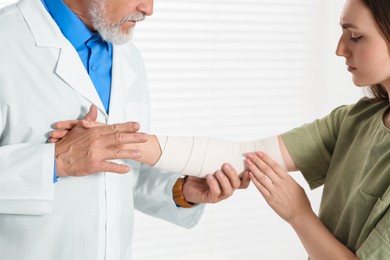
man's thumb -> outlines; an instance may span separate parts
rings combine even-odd
[[[84,117],[83,120],[90,121],[96,121],[97,119],[97,109],[96,105],[92,104],[90,107],[90,108],[88,112]]]

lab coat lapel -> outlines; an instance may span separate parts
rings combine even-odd
[[[92,103],[96,105],[100,109],[103,114],[107,114],[106,113],[105,109],[97,92],[88,74],[77,53],[74,49],[69,42],[64,42],[62,46],[57,66],[55,72],[58,76],[62,78],[67,84],[77,91]]]
[[[112,81],[111,89],[110,110],[110,118],[109,123],[123,122],[124,118],[124,113],[126,101],[130,91],[131,87],[137,76],[133,69],[131,68],[130,63],[131,56],[128,50],[123,46],[114,46],[113,53]]]
[[[39,0],[22,0],[17,4],[26,21],[27,22],[36,42],[37,48],[55,48],[60,49],[57,66],[54,69],[54,73],[58,76],[71,87],[100,109],[103,114],[106,115],[105,109],[95,88],[76,51],[67,39],[63,35],[57,25],[48,13],[42,4]],[[41,13],[40,15],[35,14],[37,11]]]

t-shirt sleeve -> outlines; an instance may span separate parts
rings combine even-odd
[[[345,117],[350,109],[350,106],[341,106],[332,111],[329,115],[321,119],[316,120],[313,122],[294,129],[282,134],[282,138],[294,162],[302,173],[311,188],[313,189],[323,185],[326,176],[337,139],[339,131]]]
[[[390,255],[390,209],[388,208],[384,215],[371,232],[360,248],[357,251],[357,255],[360,260],[372,260],[385,259],[389,259]]]

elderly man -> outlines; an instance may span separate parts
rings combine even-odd
[[[143,132],[149,128],[149,98],[143,61],[135,47],[129,42],[134,25],[152,13],[154,0],[59,0],[23,0],[0,11],[0,149],[0,258],[7,260],[112,260],[131,259],[131,251],[134,208],[154,216],[188,228],[194,226],[198,222],[204,207],[201,203],[214,202],[229,197],[236,188],[248,186],[248,179],[240,180],[234,170],[229,169],[218,172],[213,178],[199,179],[192,177],[185,182],[174,173],[163,173],[132,160],[140,157],[139,151],[121,150],[121,144],[143,142],[147,140],[146,136],[138,132],[140,125]],[[104,126],[88,129],[81,125],[73,128],[67,136],[55,144],[46,142],[51,124],[63,120],[81,118],[92,104],[96,105],[85,118],[100,121]],[[192,196],[190,202],[182,196],[183,192]]]

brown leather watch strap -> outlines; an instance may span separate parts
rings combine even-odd
[[[182,177],[178,179],[172,189],[173,194],[173,198],[176,204],[177,205],[183,208],[191,208],[196,204],[192,203],[191,203],[185,200],[183,193],[183,188],[185,181],[186,177]]]

